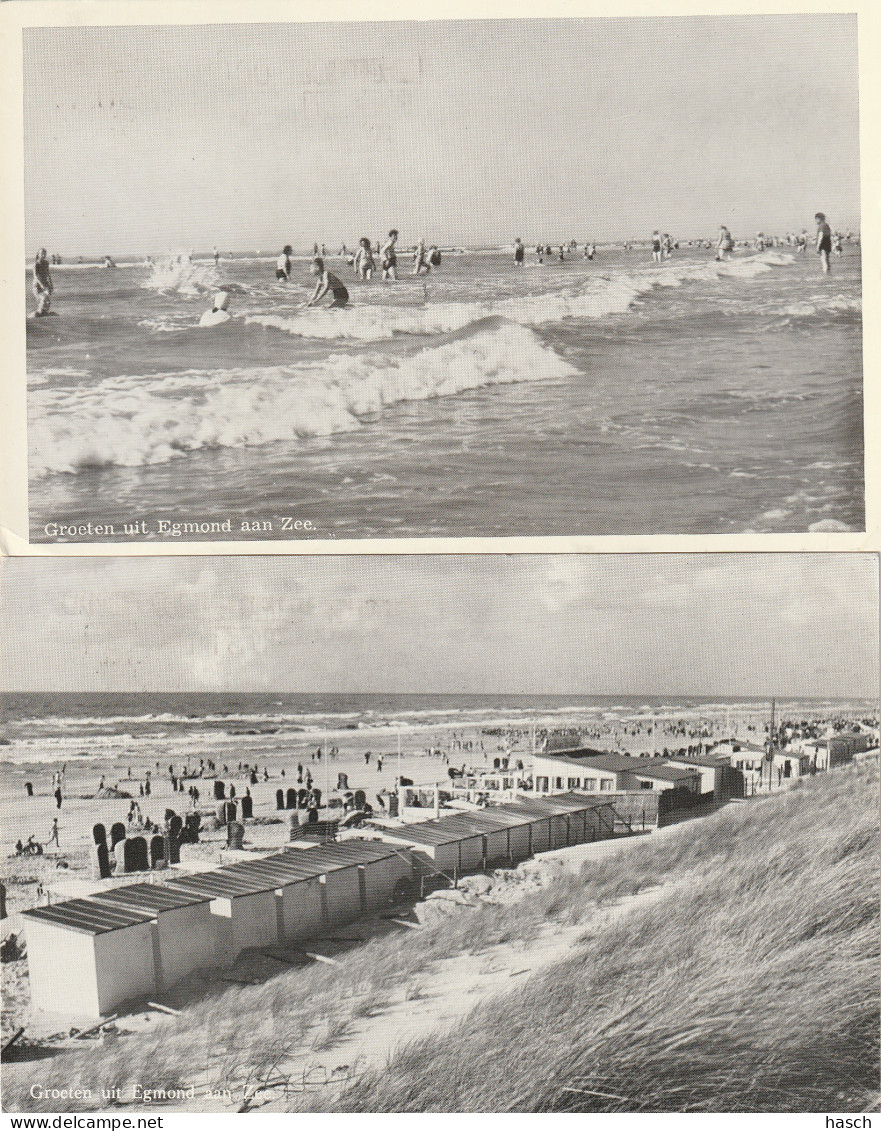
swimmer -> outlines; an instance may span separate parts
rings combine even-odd
[[[836,257],[841,257],[843,252],[842,243],[842,238],[840,233],[836,233],[834,237],[833,251]]]
[[[761,251],[765,249],[765,239],[762,232],[758,231],[754,243],[754,250]]]
[[[663,258],[667,259],[671,258],[673,247],[672,241],[669,234],[665,233],[662,240]]]
[[[821,259],[822,273],[830,273],[830,255],[832,248],[831,230],[826,220],[825,214],[819,212],[814,216],[817,224],[816,250]]]
[[[535,251],[539,264],[543,264],[544,250],[543,245],[537,245]]]
[[[231,319],[231,315],[227,310],[229,299],[229,295],[225,292],[221,291],[214,295],[212,310],[204,312],[199,321],[199,327],[212,327],[223,323]]]
[[[438,268],[441,264],[442,259],[440,249],[435,245],[431,245],[428,252],[427,261],[429,265],[429,268]]]
[[[291,263],[291,257],[293,253],[291,245],[285,245],[282,252],[277,258],[276,262],[275,279],[283,281],[290,281]]]
[[[520,237],[517,237],[514,242],[514,262],[516,267],[523,267],[524,263],[525,248]]]
[[[213,250],[213,258],[215,266],[219,265],[220,255],[216,245]]]
[[[41,317],[49,314],[51,298],[54,288],[49,269],[49,261],[46,248],[40,248],[35,257],[32,290],[37,302],[36,316]]]
[[[733,247],[733,243],[729,229],[724,225],[720,226],[716,249],[716,261],[723,261],[730,258],[731,252]]]
[[[397,261],[395,245],[399,234],[395,228],[389,231],[387,240],[382,246],[380,255],[382,255],[381,264],[384,281],[397,281]]]
[[[353,265],[357,275],[362,280],[371,280],[375,269],[375,262],[373,257],[371,241],[366,237],[362,237],[359,241],[359,246],[354,257]]]
[[[311,307],[332,290],[333,300],[329,307],[345,307],[349,298],[348,291],[339,279],[325,267],[323,259],[317,256],[311,264],[310,273],[319,278],[311,298],[305,305]]]
[[[592,240],[588,245],[585,246],[585,256],[589,261],[593,260],[596,253],[596,249],[595,245]]]
[[[115,268],[116,264],[109,255],[104,257],[103,268]]]
[[[661,238],[658,230],[655,230],[652,235],[652,260],[660,264],[663,255]]]

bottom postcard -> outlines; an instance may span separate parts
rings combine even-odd
[[[875,555],[737,553],[19,559],[4,562],[4,726],[2,761],[3,1106],[7,1112],[300,1113],[791,1113],[871,1110],[878,1079],[878,563]]]

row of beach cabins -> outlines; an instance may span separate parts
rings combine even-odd
[[[169,868],[148,881],[105,889],[86,897],[23,911],[33,1008],[88,1019],[105,1017],[127,1002],[157,997],[196,970],[231,967],[244,949],[270,947],[315,937],[419,894],[426,882],[455,882],[462,873],[521,861],[538,853],[609,838],[622,826],[611,802],[571,792],[450,814],[397,827],[369,829],[370,840],[357,837],[326,844],[297,842],[280,852],[197,873]]]

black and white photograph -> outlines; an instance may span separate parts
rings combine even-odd
[[[169,23],[131,22],[118,4],[118,23],[95,23],[80,19],[22,30],[25,287],[30,542],[163,544],[261,540],[863,532],[864,486],[858,15],[849,13],[242,23]]]
[[[876,1111],[878,1072],[878,556],[860,553],[602,554],[14,558],[4,566],[4,734],[2,739],[3,1099],[5,1110],[150,1116],[160,1113],[796,1113]]]

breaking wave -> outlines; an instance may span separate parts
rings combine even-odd
[[[543,344],[533,332],[494,315],[449,337],[444,343],[404,357],[336,355],[321,363],[154,375],[104,379],[96,387],[59,390],[36,389],[31,468],[35,476],[114,466],[134,467],[161,464],[200,449],[235,448],[333,435],[354,430],[392,404],[449,396],[482,386],[569,377],[578,371]]]

